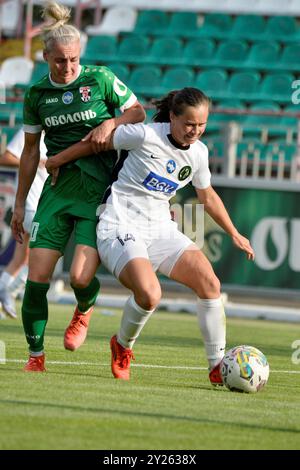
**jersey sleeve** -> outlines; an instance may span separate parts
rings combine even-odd
[[[35,134],[36,133],[40,133],[42,130],[42,124],[37,111],[35,108],[34,104],[36,100],[34,94],[32,87],[26,93],[24,98],[23,117],[23,126],[24,132]]]
[[[131,90],[120,80],[118,78],[109,68],[103,66],[103,73],[101,78],[103,79],[105,87],[105,97],[115,108],[119,108],[122,113],[127,109],[131,107],[137,100],[137,98]]]
[[[138,124],[130,124],[122,125],[118,126],[114,134],[113,141],[114,148],[117,150],[123,149],[126,150],[138,149],[143,145],[145,138],[145,126],[140,123]]]
[[[7,146],[7,150],[18,159],[20,160],[24,145],[24,132],[20,129],[13,137],[10,141]]]
[[[199,149],[199,164],[198,168],[194,174],[193,176],[192,183],[193,186],[199,189],[204,189],[208,188],[211,184],[211,173],[209,169],[208,158],[208,151],[207,147],[203,144],[201,142],[201,146]]]

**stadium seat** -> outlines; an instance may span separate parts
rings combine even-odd
[[[156,97],[160,95],[161,75],[161,71],[159,67],[151,66],[140,66],[135,69],[131,74],[128,81],[128,84],[135,94],[147,97]]]
[[[227,82],[227,74],[225,70],[219,69],[214,70],[209,70],[198,73],[195,82],[195,86],[201,90],[208,95],[211,99],[226,98]]]
[[[139,34],[160,35],[164,34],[167,29],[169,25],[170,19],[168,13],[158,10],[146,10],[139,13],[135,27],[134,32]]]
[[[182,60],[185,65],[196,66],[209,66],[214,63],[215,43],[213,40],[205,38],[201,39],[195,39],[188,41],[184,49],[183,54]]]
[[[233,23],[231,15],[220,13],[207,13],[204,18],[204,24],[199,28],[198,35],[200,37],[214,38],[217,39],[230,38],[232,33],[232,25]]]
[[[131,35],[124,38],[119,47],[118,52],[114,60],[124,62],[135,64],[135,63],[139,64],[143,64],[145,62],[145,58],[148,54],[149,48],[149,38],[141,35]]]
[[[229,81],[228,86],[228,98],[234,98],[247,101],[251,101],[256,99],[259,92],[259,87],[260,77],[259,73],[255,72],[237,72],[232,75]]]
[[[183,12],[174,12],[171,17],[169,25],[163,34],[170,36],[181,36],[186,38],[193,37],[197,37],[198,32],[199,28],[198,19],[197,13],[193,12],[187,12],[181,11]]]
[[[287,103],[291,101],[292,89],[292,84],[294,80],[294,76],[292,74],[284,73],[273,73],[265,76],[261,84],[260,90],[259,99],[266,100],[273,100],[284,103]]]
[[[49,69],[48,64],[47,62],[36,62],[34,66],[33,72],[31,77],[30,84],[31,85],[35,83],[40,80],[43,76],[49,73]]]
[[[180,65],[182,62],[183,48],[181,40],[177,38],[173,38],[159,38],[154,41],[148,56],[144,57],[144,62],[147,63],[161,64],[174,65]]]
[[[244,67],[255,69],[265,70],[276,69],[278,68],[279,55],[280,47],[278,43],[273,41],[267,42],[255,43],[250,49],[248,57],[244,64]]]
[[[86,32],[89,36],[98,35],[117,35],[121,31],[132,31],[135,25],[137,17],[137,11],[127,5],[123,6],[118,4],[117,6],[113,6],[107,9],[103,17],[102,22],[98,25],[91,25],[86,28]]]
[[[286,46],[283,50],[282,54],[278,63],[277,64],[277,68],[282,70],[289,71],[299,71],[299,67],[300,47],[300,42],[299,42],[295,44],[290,44]]]
[[[128,67],[124,64],[117,63],[114,63],[110,64],[106,64],[113,72],[119,79],[125,83],[127,83],[127,80],[129,76],[129,71]]]
[[[265,39],[281,41],[285,43],[288,42],[295,42],[300,41],[299,26],[295,17],[291,16],[275,16],[269,18],[267,22],[266,30],[264,35]]]
[[[89,64],[102,64],[108,61],[112,61],[116,60],[117,45],[117,41],[115,37],[111,36],[104,35],[102,36],[94,36],[88,39],[85,53],[81,59],[82,63]]]
[[[270,135],[275,136],[280,138],[285,136],[286,131],[281,125],[281,116],[276,115],[251,114],[247,115],[243,125],[243,133],[244,137],[256,137],[265,141],[267,140]],[[270,101],[271,102],[262,102],[256,103],[251,106],[250,110],[254,112],[256,111],[260,112],[267,111],[271,111],[275,112],[281,109],[278,103]]]
[[[248,53],[248,46],[246,42],[239,40],[233,40],[229,41],[223,42],[219,45],[215,55],[215,60],[214,64],[219,67],[226,68],[237,68],[242,67],[244,63]]]
[[[24,57],[11,57],[3,61],[0,70],[0,82],[8,88],[12,87],[18,83],[24,85],[29,84],[34,66],[33,61]]]
[[[194,74],[193,70],[187,67],[174,67],[166,71],[163,77],[161,87],[161,94],[167,93],[171,90],[177,90],[186,87],[194,86]]]
[[[256,41],[260,38],[259,37],[264,35],[266,27],[266,23],[263,17],[264,16],[246,14],[237,16],[233,23],[232,28],[232,37],[238,39],[244,39]]]

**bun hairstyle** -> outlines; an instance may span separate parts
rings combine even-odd
[[[157,111],[154,115],[152,119],[155,122],[170,122],[170,114],[171,110],[176,116],[183,114],[186,107],[194,107],[202,105],[207,105],[209,109],[211,103],[210,100],[203,92],[196,88],[191,87],[187,87],[180,90],[174,90],[170,92],[165,96],[159,100],[155,101],[154,102]]]
[[[65,6],[61,5],[54,1],[47,1],[44,8],[42,10],[42,17],[46,22],[42,29],[42,35],[45,46],[45,50],[49,53],[54,43],[57,42],[64,44],[68,44],[75,41],[80,41],[80,34],[79,30],[75,27],[71,25],[67,24],[71,16],[71,10]]]

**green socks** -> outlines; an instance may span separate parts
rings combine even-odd
[[[82,312],[86,312],[89,308],[95,304],[98,294],[100,290],[100,284],[97,278],[95,277],[94,277],[90,284],[86,287],[82,289],[76,288],[75,287],[71,285],[74,291],[75,296],[78,304],[79,311]]]
[[[22,318],[26,339],[29,345],[29,350],[32,352],[39,352],[43,351],[44,345],[44,335],[48,317],[48,304],[46,296],[50,285],[49,283],[40,283],[28,280],[26,284],[22,307]]]

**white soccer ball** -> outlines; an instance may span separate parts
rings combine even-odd
[[[224,384],[229,390],[233,391],[250,393],[254,393],[262,389],[268,381],[269,373],[269,365],[265,356],[261,351],[251,346],[243,345],[232,348],[226,352],[221,364],[221,372]]]

